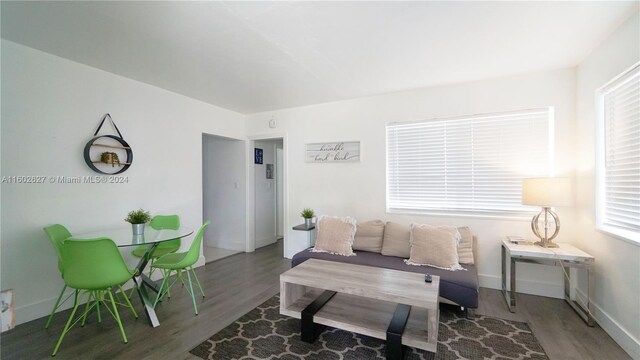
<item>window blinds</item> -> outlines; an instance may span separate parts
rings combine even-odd
[[[599,186],[600,198],[604,201],[599,204],[601,217],[601,224],[635,233],[635,237],[640,241],[640,90],[640,65],[631,70],[603,89],[604,133],[604,169]]]
[[[405,210],[459,212],[507,212],[532,211],[531,207],[521,205],[521,182],[523,177],[548,176],[552,165],[552,146],[553,108],[531,110],[470,116],[405,123],[393,123],[386,126],[387,144],[387,206],[389,210]]]

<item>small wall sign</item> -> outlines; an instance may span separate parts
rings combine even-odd
[[[257,164],[263,164],[263,149],[258,148],[254,148],[254,163]]]
[[[338,142],[314,143],[306,144],[306,148],[305,161],[313,163],[340,162],[360,162],[360,141],[354,141],[352,142]]]

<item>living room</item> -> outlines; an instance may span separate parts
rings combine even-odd
[[[329,334],[358,340],[351,358],[385,358],[385,343],[369,341],[353,328],[322,333],[313,348],[300,348],[299,331],[286,338],[292,347],[281,353],[278,342],[246,342],[238,349],[217,350],[207,344],[234,339],[238,321],[281,293],[280,275],[290,269],[293,255],[305,253],[322,232],[293,230],[304,222],[299,213],[306,208],[314,209],[317,227],[324,216],[390,223],[469,228],[473,235],[478,304],[472,319],[494,319],[526,329],[534,342],[528,353],[508,352],[509,347],[491,346],[485,326],[477,345],[489,354],[439,339],[435,354],[409,347],[404,349],[407,358],[463,358],[640,359],[640,244],[638,218],[640,191],[637,92],[625,94],[632,106],[623,135],[631,140],[626,216],[620,232],[603,227],[602,171],[608,138],[599,98],[627,83],[637,86],[640,55],[640,17],[637,2],[369,2],[349,3],[121,2],[2,2],[2,156],[1,291],[9,290],[14,328],[1,334],[2,358],[46,358],[62,338],[56,358],[283,358],[349,358],[348,350],[333,346]],[[145,295],[129,296],[139,320],[122,307],[117,322],[103,309],[101,322],[92,312],[84,325],[64,331],[74,298],[59,306],[56,300],[65,283],[56,254],[42,228],[63,223],[73,235],[89,233],[104,237],[99,231],[127,226],[122,220],[131,210],[143,209],[155,215],[179,214],[182,243],[176,253],[189,251],[192,238],[214,236],[213,225],[199,235],[198,229],[210,219],[217,229],[230,224],[215,222],[216,211],[203,210],[203,134],[243,142],[245,159],[221,189],[239,199],[233,206],[235,242],[246,251],[209,263],[201,251],[182,279],[159,267],[148,281],[184,281],[149,307]],[[493,143],[504,152],[487,147],[490,164],[511,166],[504,181],[486,189],[495,200],[504,192],[511,204],[465,198],[460,203],[433,206],[408,200],[432,195],[428,187],[399,189],[403,164],[392,159],[413,154],[414,150],[390,146],[419,133],[425,139],[436,131],[419,124],[473,123],[479,118],[517,120],[535,117],[543,120],[510,130],[517,147],[497,135],[506,123],[495,122],[485,142],[462,134],[462,150]],[[509,273],[502,268],[506,236],[538,240],[532,229],[532,216],[550,204],[563,224],[553,243],[570,244],[591,258],[589,277],[569,261],[558,267],[520,262],[509,286],[517,289],[513,305],[500,293]],[[283,164],[284,240],[256,250],[256,178],[268,178],[267,163],[258,162],[256,142],[282,138]],[[127,141],[118,157],[131,165],[120,174],[121,163],[93,165],[103,172],[95,172],[82,155],[87,141],[109,133]],[[523,178],[565,178],[565,204],[527,203],[521,196]],[[313,144],[356,146],[357,159],[350,161],[310,161]],[[441,337],[450,314],[460,323],[470,318],[460,308],[440,302]],[[417,145],[419,157],[411,167],[439,166],[427,148]],[[107,292],[90,291],[80,307],[109,304]],[[570,295],[586,313],[586,322],[565,300],[565,278],[570,278]],[[118,244],[127,265],[134,269],[139,257]],[[128,280],[121,294],[139,286]],[[127,334],[127,345],[120,339],[119,324]],[[533,170],[538,163],[550,166],[542,173]],[[145,316],[157,316],[157,324],[148,325]],[[433,192],[455,191],[456,187],[441,187]],[[284,312],[282,324],[296,320]],[[97,183],[83,180],[99,174]],[[51,327],[44,329],[53,308]],[[154,269],[153,262],[138,275]],[[408,123],[418,127],[403,132]]]

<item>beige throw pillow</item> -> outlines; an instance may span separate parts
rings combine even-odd
[[[405,258],[410,258],[410,228],[409,226],[387,221],[384,232],[384,237],[381,254],[387,256],[393,256]]]
[[[410,252],[410,258],[404,261],[409,265],[430,266],[447,270],[465,270],[459,265],[458,250],[458,246],[460,235],[457,228],[444,226],[437,227],[429,225],[419,224],[412,224],[410,232],[410,241],[411,245]]]
[[[457,229],[461,236],[458,248],[459,263],[463,264],[474,265],[473,242],[473,236],[471,232],[470,228],[465,226],[466,227],[458,227]]]
[[[352,249],[352,245],[354,241],[354,237],[356,232],[356,220],[350,217],[344,217],[344,218],[328,216],[321,216],[318,220],[316,226],[317,230],[317,234],[314,248],[310,251],[315,252],[326,252],[339,255],[348,256],[356,256]]]
[[[385,222],[378,220],[373,220],[371,221],[363,222],[357,224],[357,228],[353,245],[353,249],[357,250],[380,253],[382,249],[383,239],[385,228]]]

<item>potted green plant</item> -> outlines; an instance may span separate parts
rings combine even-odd
[[[151,218],[149,212],[141,209],[129,212],[127,216],[124,220],[132,224],[133,235],[143,235],[144,229],[145,224],[149,222]]]
[[[315,216],[315,211],[309,208],[306,208],[302,210],[301,215],[304,219],[305,221],[305,225],[308,227],[312,225],[312,220]]]

